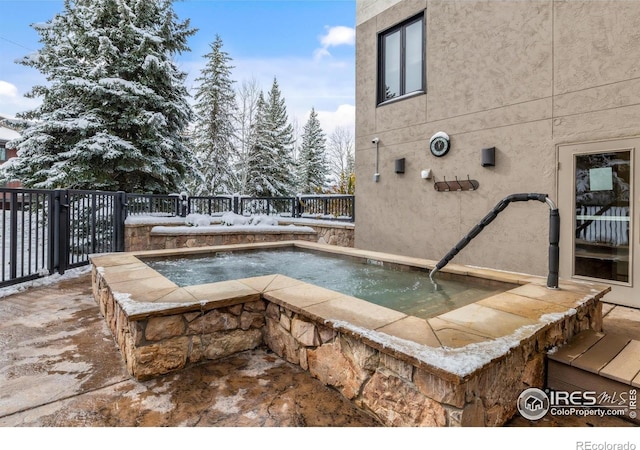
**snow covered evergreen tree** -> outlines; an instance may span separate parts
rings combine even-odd
[[[189,21],[179,22],[170,0],[65,0],[64,10],[46,23],[34,25],[43,47],[35,53],[22,59],[21,64],[35,68],[45,75],[49,83],[45,86],[34,86],[28,97],[42,97],[42,106],[22,115],[33,124],[11,145],[18,149],[18,157],[6,166],[5,178],[19,179],[25,186],[43,188],[78,188],[154,192],[170,192],[180,188],[193,166],[192,153],[185,144],[184,131],[192,115],[184,82],[186,75],[178,69],[173,59],[175,55],[187,49],[187,38],[196,31],[189,26]]]
[[[326,156],[326,137],[322,129],[314,108],[312,108],[309,118],[303,129],[302,140],[299,157],[297,162],[298,170],[298,185],[299,193],[306,194],[320,193],[326,185],[328,166]]]
[[[266,101],[261,93],[258,101],[252,147],[248,160],[249,166],[247,176],[247,194],[261,196],[288,196],[292,194],[295,186],[295,178],[293,174],[292,154],[293,144],[293,127],[289,124],[285,103],[275,77],[273,84]]]
[[[198,195],[208,195],[231,194],[236,183],[233,168],[233,160],[235,152],[234,144],[236,105],[235,94],[231,78],[231,58],[222,49],[223,43],[221,37],[217,36],[211,47],[211,52],[205,55],[207,63],[200,76],[196,80],[200,85],[195,96],[196,122],[192,136],[200,171],[203,178],[202,183],[196,183],[192,192]]]
[[[273,156],[265,142],[267,133],[266,104],[264,98],[264,94],[260,91],[257,101],[252,133],[250,135],[249,151],[246,157],[245,180],[243,194],[254,196],[271,196],[274,189],[271,182],[268,169],[273,163]]]
[[[274,159],[274,163],[270,171],[274,188],[273,195],[278,196],[287,196],[293,194],[295,187],[295,179],[293,175],[293,147],[294,143],[293,134],[293,127],[288,121],[288,116],[285,103],[285,99],[283,98],[275,77],[267,99],[267,116],[268,130],[270,139],[269,143]]]

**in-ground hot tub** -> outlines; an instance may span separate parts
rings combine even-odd
[[[436,262],[354,249],[299,242],[288,242],[93,256],[94,294],[120,347],[131,374],[140,379],[153,377],[203,361],[217,359],[265,344],[285,360],[299,365],[389,426],[422,425],[501,425],[515,414],[517,397],[526,387],[542,387],[544,380],[544,352],[587,328],[601,329],[601,309],[598,300],[610,289],[606,286],[562,281],[558,290],[548,290],[540,277],[449,264],[438,276],[438,280],[460,277],[505,289],[457,308],[420,317],[366,301],[356,297],[280,274],[273,274],[201,284],[179,286],[144,263],[143,259],[260,249],[303,249],[342,255],[396,268],[431,269]]]
[[[335,253],[330,253],[297,247],[277,248],[212,252],[199,255],[152,258],[140,258],[150,267],[182,287],[209,283],[279,274],[354,297],[413,316],[427,319],[515,287],[513,284],[467,277],[445,277],[435,286],[429,278],[427,268],[386,263],[380,260]]]

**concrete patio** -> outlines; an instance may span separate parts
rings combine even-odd
[[[206,363],[172,374],[143,382],[136,381],[128,375],[120,354],[91,294],[90,274],[48,286],[27,289],[23,292],[0,299],[0,426],[71,427],[199,426],[210,427],[379,427],[375,420],[356,408],[336,391],[315,380],[297,366],[288,363],[265,349],[246,352],[215,362]],[[619,306],[605,305],[605,331],[621,333],[640,340],[640,311]],[[516,416],[507,426],[600,426],[615,427],[634,426],[628,422],[614,418],[549,417],[533,423]]]

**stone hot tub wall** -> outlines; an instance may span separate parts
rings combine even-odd
[[[159,311],[146,311],[137,313],[126,306],[128,300],[120,298],[113,292],[104,276],[94,267],[92,272],[94,296],[124,358],[128,372],[138,380],[145,380],[174,371],[205,360],[215,360],[262,345],[266,306],[259,293],[248,289],[214,305],[173,303],[169,306],[161,305]]]
[[[371,413],[383,424],[389,426],[501,426],[516,414],[517,397],[528,387],[544,388],[545,372],[544,350],[561,345],[578,332],[591,328],[601,329],[601,304],[595,300],[583,305],[576,314],[544,327],[504,355],[465,376],[456,375],[429,365],[412,356],[387,346],[383,338],[381,342],[351,330],[323,322],[274,303],[267,303],[265,341],[270,349],[286,360],[300,366],[325,384],[332,386],[359,407]]]
[[[428,320],[419,319],[286,277],[278,275],[179,288],[131,255],[108,255],[95,258],[93,274],[94,295],[116,339],[131,374],[142,381],[207,360],[214,360],[265,344],[283,359],[300,366],[322,382],[335,388],[361,408],[375,415],[382,424],[393,426],[499,426],[515,415],[517,398],[526,387],[543,387],[545,376],[544,354],[546,350],[564,343],[576,333],[589,328],[600,330],[602,326],[600,299],[608,290],[601,286],[563,284],[560,291],[548,291],[540,282],[520,280],[521,285],[505,293]],[[449,359],[474,358],[480,353],[493,350],[522,323],[535,324],[533,331],[518,334],[515,347],[498,351],[466,374],[443,368],[441,362]],[[540,322],[548,311],[567,311],[550,320]],[[500,331],[506,320],[514,323]]]

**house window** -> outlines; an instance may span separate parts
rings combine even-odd
[[[421,14],[379,34],[378,39],[379,58],[378,81],[378,104],[415,92],[424,92],[424,42],[424,14]]]
[[[0,145],[0,162],[6,161],[7,160],[6,153],[6,147],[5,149],[4,145]]]

